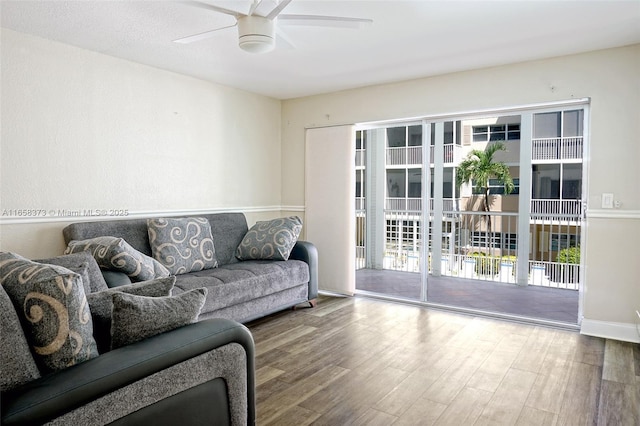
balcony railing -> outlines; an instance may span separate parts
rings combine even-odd
[[[410,146],[408,147],[397,147],[387,148],[386,155],[386,165],[422,165],[422,146]]]
[[[532,139],[532,160],[557,160],[582,159],[583,145],[583,137],[565,137],[561,138]]]
[[[443,163],[448,165],[453,164],[458,165],[462,158],[462,147],[456,144],[445,144],[443,154]],[[435,152],[435,148],[432,144],[430,147],[430,164],[434,164]]]
[[[566,217],[566,219],[573,218],[579,219],[582,215],[583,204],[581,200],[570,200],[548,199],[531,199],[531,212],[532,216],[541,217],[547,217],[552,218],[558,216]]]
[[[413,214],[420,214],[422,210],[422,198],[386,198],[385,205],[385,210],[389,210],[410,212]]]
[[[561,250],[579,246],[580,227],[575,224],[561,224],[531,223],[528,233],[518,235],[518,213],[510,212],[457,212],[458,222],[436,225],[431,221],[422,219],[418,211],[409,211],[402,209],[385,209],[384,250],[383,268],[400,271],[419,272],[426,267],[431,273],[437,260],[441,275],[471,279],[516,284],[524,281],[530,285],[578,290],[581,270],[580,265],[561,262],[558,255]],[[359,211],[356,218],[358,225],[356,233],[357,264],[359,268],[365,267],[366,252],[364,238],[365,223],[364,212]],[[424,250],[429,250],[428,265],[422,265],[420,253],[423,249],[422,233],[426,231],[425,226],[429,226],[428,235],[434,236],[435,226],[442,227],[441,235],[442,239],[440,255],[433,253],[433,240],[429,239]],[[523,271],[518,270],[518,247],[522,244],[529,246],[528,255],[519,262],[526,262],[528,267]],[[407,199],[395,199],[394,202],[407,201]],[[487,217],[491,216],[491,227]],[[458,200],[448,200],[453,203]]]

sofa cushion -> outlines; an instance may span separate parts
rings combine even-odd
[[[91,253],[83,251],[78,253],[69,254],[47,259],[34,260],[36,262],[61,266],[81,275],[83,282],[85,294],[93,292],[106,290],[108,287],[98,264],[91,254]]]
[[[86,240],[74,241],[70,241],[64,254],[77,253],[83,251],[89,251],[102,269],[118,271],[126,273],[133,281],[144,281],[159,278],[166,277],[170,275],[169,271],[161,264],[154,259],[138,251],[129,245],[124,239],[108,236],[103,236]]]
[[[207,293],[206,288],[199,288],[175,296],[161,297],[152,297],[140,296],[119,292],[113,293],[112,336],[112,349],[127,345],[164,332],[192,323],[196,322],[203,306]]]
[[[2,286],[0,286],[0,391],[5,392],[25,383],[29,382],[38,378],[40,374],[33,358],[14,307],[9,297]]]
[[[300,218],[296,216],[281,218],[268,221],[260,221],[250,228],[236,250],[236,257],[241,260],[287,260],[297,240],[302,228],[302,222]]]
[[[102,270],[102,274],[106,283],[108,288],[113,288],[118,287],[123,285],[127,285],[132,283],[131,279],[123,272],[114,271]]]
[[[177,276],[173,294],[205,286],[209,292],[202,313],[208,313],[223,308],[245,302],[309,282],[309,269],[306,263],[296,260],[289,260],[280,262],[268,261],[246,261],[226,265],[213,269]]]
[[[217,266],[216,254],[210,225],[207,219],[202,217],[189,217],[187,218],[154,218],[147,221],[149,240],[152,252],[154,258],[168,269],[171,273],[176,275],[213,268]]]
[[[113,306],[112,297],[115,292],[121,292],[135,295],[152,297],[169,296],[175,283],[175,276],[142,282],[132,283],[103,291],[88,294],[87,297],[92,317],[94,328],[93,334],[97,344],[98,352],[103,353],[109,351],[111,344],[111,323]]]
[[[98,356],[96,345],[93,335],[93,325],[80,275],[59,266],[42,264],[30,261],[12,253],[1,253],[0,258],[0,266],[2,270],[1,283],[9,296],[20,319],[25,336],[41,373],[47,373],[62,369]]]

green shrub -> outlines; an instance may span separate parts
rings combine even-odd
[[[488,256],[484,253],[474,252],[469,255],[475,259],[475,272],[480,275],[487,275],[494,274],[498,273],[499,269],[500,258],[493,258]]]
[[[580,246],[576,246],[559,250],[556,261],[557,263],[568,264],[580,264]]]

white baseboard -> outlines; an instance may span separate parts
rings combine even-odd
[[[640,343],[640,329],[636,324],[628,323],[622,323],[583,319],[580,332],[585,335],[636,343]]]

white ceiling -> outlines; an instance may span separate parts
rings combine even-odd
[[[282,12],[288,14],[311,14],[371,18],[375,23],[362,29],[290,26],[282,27],[296,45],[295,49],[280,47],[266,54],[250,54],[238,48],[236,28],[222,30],[211,38],[190,44],[176,44],[171,40],[235,23],[233,17],[175,1],[99,1],[91,0],[61,1],[55,0],[33,1],[1,0],[1,23],[3,27],[137,62],[280,99],[298,97],[384,83],[626,45],[640,43],[640,0],[614,1],[517,1],[433,1],[374,1],[294,0]],[[248,12],[251,0],[200,0],[226,8]]]

